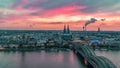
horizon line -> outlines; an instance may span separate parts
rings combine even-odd
[[[2,30],[13,31],[11,30],[22,31],[62,31],[62,29],[56,29],[58,30],[54,29],[0,29],[0,32]],[[120,32],[120,30],[100,30],[103,31],[109,31]],[[72,31],[84,31],[82,30],[69,30]],[[86,30],[89,31],[99,31],[97,30]]]

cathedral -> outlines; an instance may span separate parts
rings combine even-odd
[[[72,35],[69,28],[69,25],[64,25],[64,29],[62,35],[62,40],[65,41],[72,41]]]

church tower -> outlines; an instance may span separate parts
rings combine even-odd
[[[70,31],[69,25],[65,26],[67,25],[64,25],[64,31],[63,29],[62,39],[65,41],[71,41],[72,39],[72,35]]]
[[[64,28],[63,33],[66,33],[66,25],[64,25]]]
[[[70,32],[69,25],[67,25],[67,32],[69,35]]]

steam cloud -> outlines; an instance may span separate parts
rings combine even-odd
[[[86,30],[86,28],[89,24],[94,23],[99,20],[96,20],[98,19],[92,18],[90,20],[86,21],[85,25],[83,26],[83,30]],[[98,26],[101,27],[102,25],[106,25],[103,23],[102,23]],[[100,20],[101,21],[105,21],[105,18],[101,19]]]
[[[85,23],[85,27],[92,23],[94,23],[98,20],[94,18],[92,18]]]
[[[101,21],[105,21],[105,17],[104,19],[101,19]]]
[[[102,23],[98,26],[101,27],[103,25],[105,25],[105,23]],[[105,21],[107,19],[103,18],[105,19],[101,19],[101,21]]]

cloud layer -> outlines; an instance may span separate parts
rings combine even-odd
[[[118,27],[118,25],[120,21],[120,8],[119,3],[120,5],[120,0],[84,0],[0,0],[0,29],[57,29],[55,30],[64,28],[62,27],[64,23],[67,23],[71,25],[71,29],[76,30],[82,30],[82,28],[86,22],[92,18],[93,18],[97,19],[96,23],[90,24],[88,28],[90,29],[88,30],[96,30],[98,26],[102,23],[107,24],[102,26],[103,30],[115,30],[119,28],[120,29],[120,27]],[[101,19],[104,19],[105,17],[105,21],[101,21]],[[110,28],[113,27],[113,29]],[[92,28],[93,27],[95,28]]]

